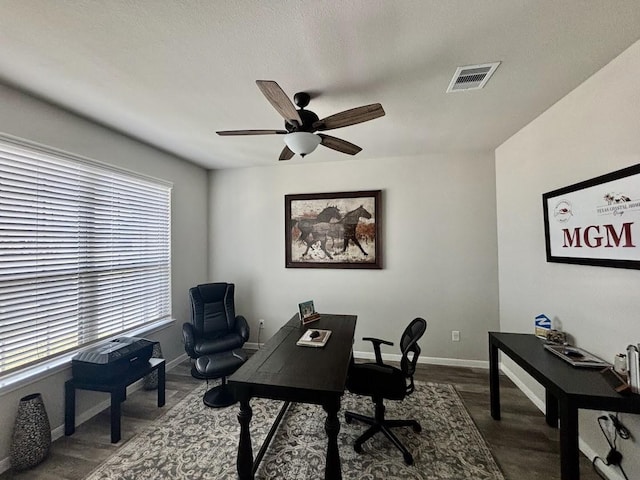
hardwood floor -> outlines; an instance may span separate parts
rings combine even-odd
[[[503,376],[501,382],[502,420],[496,423],[489,415],[488,370],[430,365],[419,365],[416,376],[418,380],[454,384],[461,396],[467,409],[489,446],[493,455],[504,474],[506,480],[559,480],[558,431],[547,426],[543,415],[509,379]],[[166,403],[165,408],[156,408],[156,391],[139,390],[129,395],[122,408],[122,440],[116,445],[110,444],[110,437],[108,409],[78,427],[72,436],[61,438],[53,442],[50,456],[45,462],[31,470],[15,473],[8,471],[0,475],[0,480],[81,480],[151,422],[161,416],[197,386],[201,384],[204,393],[204,382],[191,378],[189,363],[184,362],[167,372]],[[581,458],[581,480],[600,480],[586,457]]]
[[[505,376],[501,375],[501,421],[491,419],[488,382],[489,374],[488,369],[479,369],[426,365],[419,365],[415,379],[440,383],[450,383],[455,386],[474,421],[487,443],[506,480],[560,480],[559,436],[558,430],[547,426],[544,416],[532,402]],[[592,469],[591,462],[582,454],[580,468],[581,480],[602,480]]]

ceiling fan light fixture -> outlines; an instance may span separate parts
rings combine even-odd
[[[292,132],[284,135],[284,140],[288,148],[293,152],[303,157],[308,154],[314,151],[321,141],[321,137],[315,134],[308,132]]]

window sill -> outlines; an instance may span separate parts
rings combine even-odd
[[[82,348],[65,355],[9,375],[0,379],[0,396],[21,388],[68,369],[71,367],[71,360]],[[175,323],[176,319],[166,319],[126,333],[127,336],[138,336],[150,334],[163,329]],[[119,334],[111,338],[116,338],[124,335]],[[110,338],[106,338],[102,341],[107,342]]]

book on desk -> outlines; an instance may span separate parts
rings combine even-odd
[[[300,338],[295,345],[301,346],[316,347],[320,348],[325,346],[331,334],[331,330],[313,329],[308,329]]]

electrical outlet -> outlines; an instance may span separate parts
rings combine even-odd
[[[452,330],[451,333],[451,340],[454,342],[459,342],[460,340],[460,331],[454,330]]]
[[[260,328],[264,327],[265,320],[263,319],[259,319],[259,324]]]

